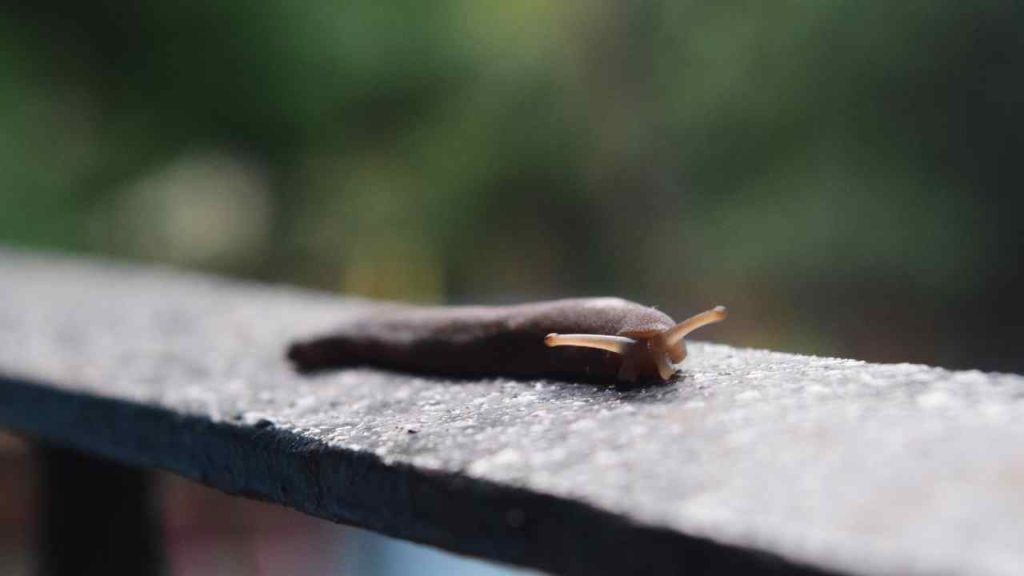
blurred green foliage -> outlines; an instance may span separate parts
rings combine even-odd
[[[42,1],[10,5],[0,13],[0,243],[108,254],[375,296],[425,301],[488,302],[609,293],[656,304],[679,317],[720,302],[732,306],[733,318],[708,338],[795,351],[1022,371],[1021,307],[1020,153],[1024,131],[1024,9],[1010,2],[583,2],[468,0],[418,1],[74,2]]]

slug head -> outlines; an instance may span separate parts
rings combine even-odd
[[[619,375],[620,380],[632,382],[639,380],[659,379],[663,381],[669,381],[677,370],[673,365],[682,362],[687,354],[684,337],[693,331],[703,326],[724,320],[727,316],[727,309],[721,305],[696,315],[664,331],[653,331],[615,335],[589,334],[548,334],[544,341],[548,347],[563,346],[577,346],[604,350],[624,356]]]

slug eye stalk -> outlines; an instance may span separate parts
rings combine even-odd
[[[557,334],[553,333],[546,336],[544,342],[548,347],[567,346],[573,346],[591,348],[604,350],[622,355],[626,355],[637,342],[631,338],[609,335],[573,334]]]
[[[723,321],[727,318],[728,314],[727,309],[723,306],[717,306],[712,309],[698,314],[691,317],[678,324],[665,332],[662,336],[666,345],[671,346],[676,344],[689,334],[697,329],[707,325]]]
[[[681,361],[686,356],[683,338],[700,327],[725,320],[728,311],[721,305],[712,309],[693,316],[659,334],[640,340],[620,336],[593,334],[548,334],[544,341],[548,347],[573,346],[604,350],[624,356],[625,358],[620,376],[628,380],[635,379],[638,368],[645,365],[651,367],[666,382],[676,373],[671,358]]]

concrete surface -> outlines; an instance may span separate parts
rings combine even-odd
[[[315,515],[472,555],[566,574],[673,573],[1015,574],[1024,573],[1024,377],[945,370],[917,365],[880,365],[694,343],[679,382],[634,392],[556,381],[448,380],[362,368],[305,377],[294,373],[282,357],[287,341],[322,330],[366,303],[288,288],[241,283],[165,270],[0,251],[0,426],[128,463],[170,470],[231,493],[278,502]]]

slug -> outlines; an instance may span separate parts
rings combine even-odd
[[[370,365],[400,370],[463,377],[507,376],[517,378],[561,378],[593,382],[632,383],[670,380],[688,353],[683,338],[693,330],[726,319],[726,308],[719,306],[677,323],[662,311],[618,298],[582,298],[503,306],[449,306],[431,307],[396,304],[375,305],[325,335],[290,345],[287,355],[301,373],[336,367]]]

